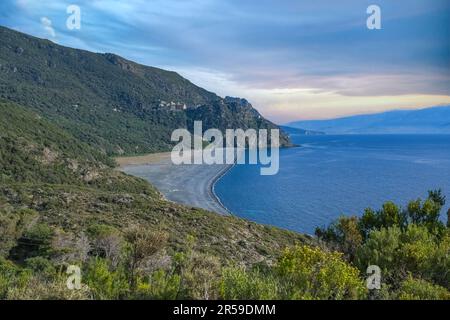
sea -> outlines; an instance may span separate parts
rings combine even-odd
[[[292,134],[291,138],[299,147],[280,149],[280,168],[278,174],[271,176],[260,176],[260,165],[236,165],[214,185],[214,191],[224,206],[235,215],[257,222],[304,233],[313,234],[316,227],[327,226],[340,216],[362,215],[366,208],[380,209],[384,202],[392,201],[404,208],[410,200],[427,198],[428,190],[442,189],[448,201],[441,215],[442,221],[447,222],[446,212],[450,207],[450,135],[300,135]]]

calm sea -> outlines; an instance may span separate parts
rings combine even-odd
[[[309,136],[291,135],[293,141],[302,147],[280,150],[280,172],[273,176],[261,176],[258,165],[237,165],[215,185],[215,191],[225,206],[236,215],[258,222],[288,229],[312,234],[316,226],[327,225],[341,215],[361,215],[366,207],[379,208],[386,201],[392,200],[403,207],[410,200],[418,198],[426,198],[428,190],[442,188],[448,199],[445,211],[441,214],[446,222],[446,212],[450,203],[450,135],[381,135]]]

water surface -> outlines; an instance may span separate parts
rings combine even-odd
[[[258,165],[238,165],[215,184],[215,191],[224,205],[236,215],[258,222],[277,226],[301,232],[313,233],[316,226],[324,226],[341,215],[361,215],[366,207],[378,208],[386,201],[391,200],[401,205],[406,205],[408,201],[419,197],[425,198],[429,189],[442,188],[450,203],[450,135],[377,135],[307,136],[293,135],[292,140],[303,147],[280,150],[280,172],[274,176],[261,176]]]

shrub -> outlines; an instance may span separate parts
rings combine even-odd
[[[21,288],[26,286],[31,276],[31,272],[28,270],[24,270],[20,268],[11,262],[0,257],[0,299],[7,299],[10,291],[15,288]]]
[[[279,290],[278,285],[278,281],[276,278],[262,274],[257,270],[247,271],[243,268],[236,267],[234,268],[225,268],[222,274],[222,278],[220,286],[220,298],[227,300],[257,300],[280,299],[278,292]]]
[[[173,300],[179,298],[179,294],[181,285],[181,279],[180,275],[169,272],[163,270],[159,270],[152,273],[150,277],[139,278],[138,281],[136,291],[132,298],[141,299],[166,300]],[[194,297],[190,297],[191,299]]]
[[[29,269],[34,272],[32,273],[38,274],[46,279],[50,279],[55,277],[57,273],[56,269],[53,265],[49,260],[42,257],[33,257],[25,260],[25,264],[28,269]]]
[[[23,209],[9,213],[0,212],[0,256],[7,257],[11,249],[17,245],[17,240],[21,237],[23,233],[28,227],[31,222],[37,215],[35,211],[27,209]]]
[[[66,283],[66,278],[62,275],[48,281],[43,281],[42,278],[34,276],[27,281],[25,285],[12,288],[8,293],[7,299],[14,300],[83,300],[92,299],[92,297],[89,289],[86,285],[82,285],[81,289],[73,290],[68,289]]]
[[[20,238],[22,246],[19,249],[21,254],[25,256],[25,258],[35,256],[42,256],[49,257],[52,252],[52,248],[51,244],[54,236],[54,231],[51,227],[46,224],[42,223],[38,223],[25,232],[21,238]]]
[[[359,221],[357,217],[343,217],[345,216],[339,218],[336,222],[331,224],[327,229],[316,228],[316,234],[320,239],[325,241],[331,245],[335,245],[336,249],[343,253],[348,259],[352,260],[356,253],[356,251],[363,242],[363,237],[360,230]]]
[[[421,279],[414,279],[410,277],[401,284],[401,287],[398,293],[398,299],[403,300],[450,300],[450,292],[446,289],[440,286],[431,283]]]
[[[281,278],[287,294],[286,298],[295,299],[358,299],[366,296],[366,290],[363,282],[359,277],[359,271],[344,260],[341,253],[335,252],[326,252],[318,248],[306,246],[298,246],[286,249],[279,260],[276,270]]]
[[[82,282],[88,286],[92,292],[94,299],[104,299],[108,300],[115,299],[125,298],[129,292],[129,285],[127,280],[127,276],[122,268],[114,271],[111,270],[107,260],[100,258],[94,258],[87,264],[87,269],[82,278]]]

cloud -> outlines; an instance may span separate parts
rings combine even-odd
[[[49,35],[54,38],[55,36],[56,38],[56,33],[53,27],[52,26],[52,22],[49,18],[45,17],[41,17],[41,24],[44,29],[48,34]]]
[[[16,5],[21,8],[27,8],[28,6],[28,0],[16,0]]]
[[[59,43],[98,52],[113,52],[144,64],[179,71],[191,81],[221,95],[242,95],[254,102],[255,106],[275,119],[294,117],[295,111],[300,119],[305,114],[317,115],[321,106],[325,117],[329,114],[348,113],[350,104],[354,112],[378,105],[395,108],[411,103],[411,99],[404,100],[402,96],[417,97],[421,104],[446,102],[450,93],[450,3],[446,0],[434,0],[432,5],[428,0],[376,0],[382,11],[382,31],[369,31],[366,27],[366,10],[373,0],[343,0],[339,1],[317,0],[313,2],[293,0],[276,1],[272,0],[246,1],[238,0],[148,0],[76,0],[83,11],[83,30],[70,33],[65,27],[67,1],[61,0],[1,0],[0,5],[0,18],[8,25],[38,36],[43,36],[36,27],[40,17],[47,17],[49,23],[42,22],[46,33],[53,37],[57,30]],[[17,13],[17,1],[27,5],[28,9]],[[380,97],[390,97],[383,102]],[[330,103],[331,96],[337,103]]]

